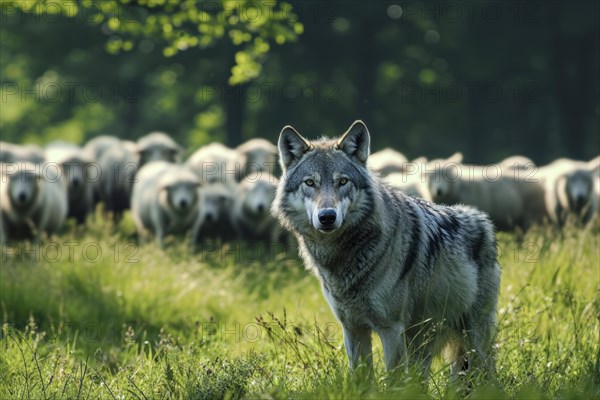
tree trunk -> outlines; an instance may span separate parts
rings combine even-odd
[[[244,139],[242,134],[243,130],[243,122],[245,107],[246,107],[244,94],[248,84],[242,84],[234,87],[228,86],[224,96],[226,117],[226,122],[225,126],[226,130],[226,136],[225,141],[227,146],[232,147],[236,147],[243,142]]]

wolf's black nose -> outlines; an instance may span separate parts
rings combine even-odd
[[[180,208],[187,208],[188,203],[187,200],[183,199],[181,200],[180,201]]]
[[[331,208],[327,208],[319,211],[318,217],[321,224],[325,226],[330,226],[334,224],[337,216],[336,211],[335,209]]]

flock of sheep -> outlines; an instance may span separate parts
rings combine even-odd
[[[238,239],[268,243],[285,242],[289,240],[269,212],[276,188],[277,150],[275,145],[264,139],[252,139],[234,149],[215,143],[203,146],[182,162],[183,149],[165,133],[153,132],[134,142],[107,136],[96,137],[81,147],[61,141],[51,143],[44,148],[0,142],[1,188],[0,241],[4,243],[24,239],[40,240],[42,236],[58,233],[67,218],[72,217],[80,224],[85,224],[87,217],[94,212],[98,203],[103,203],[105,211],[118,223],[124,211],[130,209],[141,240],[155,240],[162,246],[168,234],[189,234],[194,245],[208,238],[226,241]],[[561,158],[546,166],[538,167],[526,157],[514,156],[492,165],[464,165],[460,152],[446,159],[427,160],[423,157],[409,162],[400,152],[387,148],[370,155],[367,165],[372,171],[408,194],[422,197],[430,201],[449,204],[469,204],[488,212],[499,230],[527,229],[533,225],[548,222],[561,226],[569,219],[585,225],[598,216],[598,204],[600,196],[600,156],[587,162]]]
[[[496,164],[486,165],[464,164],[462,153],[456,153],[447,159],[428,160],[422,157],[410,162],[400,153],[388,147],[371,155],[367,165],[391,184],[411,195],[422,197],[435,203],[472,205],[488,213],[498,230],[511,231],[517,229],[525,231],[533,225],[545,223],[551,223],[561,228],[568,220],[580,225],[591,223],[594,218],[598,218],[598,203],[600,199],[600,156],[586,162],[563,158],[558,159],[547,165],[538,167],[529,158],[522,156],[512,156]]]
[[[67,218],[72,217],[80,224],[84,224],[88,216],[94,212],[98,203],[104,203],[104,209],[117,223],[129,208],[141,240],[155,239],[162,247],[167,234],[189,234],[194,245],[210,238],[225,241],[237,239],[270,243],[285,242],[286,238],[270,212],[270,205],[273,200],[278,179],[274,175],[274,169],[277,164],[277,147],[264,139],[251,139],[234,150],[216,142],[200,148],[189,157],[185,163],[181,163],[183,150],[171,137],[161,132],[152,132],[135,142],[122,140],[111,136],[100,136],[90,140],[82,147],[60,141],[50,143],[45,149],[32,145],[17,145],[0,141],[0,157],[2,179],[0,236],[3,243],[25,239],[39,240],[42,235],[51,235],[59,231]]]

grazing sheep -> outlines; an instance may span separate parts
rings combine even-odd
[[[550,218],[545,203],[545,189],[543,177],[539,176],[537,167],[524,170],[516,170],[522,172],[526,170],[527,174],[518,174],[516,177],[508,178],[508,182],[516,188],[520,196],[523,211],[521,217],[521,221],[520,225],[523,230],[526,230],[533,225],[548,222]]]
[[[99,136],[89,141],[84,148],[87,153],[89,158],[95,160],[101,172],[101,174],[94,188],[95,198],[96,202],[103,202],[105,207],[105,211],[112,213],[114,221],[119,221],[124,211],[130,207],[130,199],[133,184],[137,170],[137,156],[135,143],[127,141],[123,141],[115,137],[107,136]]]
[[[0,142],[0,162],[7,163],[27,163],[40,164],[44,162],[44,151],[39,146],[31,144],[19,145],[6,142]]]
[[[229,148],[221,143],[214,142],[210,144],[203,146],[194,152],[187,161],[187,165],[199,176],[203,184],[216,182],[225,183],[233,187],[235,186],[237,179],[241,174],[241,168],[240,157],[237,151]]]
[[[530,159],[524,156],[518,155],[512,156],[506,158],[497,164],[502,168],[503,171],[514,170],[528,170],[536,167],[535,163]]]
[[[116,137],[105,135],[100,135],[89,140],[85,145],[83,149],[88,159],[97,163],[106,150],[112,147],[117,147],[121,145],[121,141]],[[101,166],[99,166],[102,175],[94,187],[94,202],[95,204],[101,201],[100,190],[101,181],[108,172]]]
[[[257,173],[264,172],[274,176],[276,172],[278,152],[277,146],[265,139],[259,138],[255,138],[247,141],[236,148],[239,155],[240,165],[240,173],[236,180],[241,181],[244,177],[249,176],[256,177]]]
[[[187,166],[169,163],[165,161],[153,161],[143,166],[138,172],[137,181],[134,185],[131,201],[131,213],[139,234],[144,238],[154,236],[158,244],[162,247],[166,236],[170,234],[178,234],[191,233],[191,243],[195,243],[202,221],[202,203],[199,179]]]
[[[232,213],[233,224],[239,238],[249,242],[264,241],[268,244],[273,244],[279,241],[282,230],[278,222],[270,213],[270,208],[274,198],[278,179],[272,175],[265,172],[258,179],[252,180],[243,180],[237,187]]]
[[[551,220],[559,226],[563,226],[566,221],[571,218],[580,223],[586,224],[591,221],[598,209],[598,198],[595,194],[595,181],[594,174],[587,163],[579,161],[561,158],[541,168],[541,173],[545,183],[546,207]]]
[[[588,161],[587,165],[588,165],[589,170],[595,175],[600,177],[600,156],[598,156]]]
[[[58,175],[52,175],[46,172],[42,173],[42,168],[38,165],[31,163],[23,163],[17,166],[5,164],[1,165],[2,171],[0,175],[2,180],[0,199],[0,204],[2,216],[2,237],[3,243],[13,240],[31,239],[39,240],[43,232],[49,236],[58,231],[63,225],[67,215],[67,192],[63,182]]]
[[[406,174],[408,173],[391,173],[382,179],[390,184],[398,188],[407,195],[415,197],[424,197],[424,192],[427,188],[424,188],[424,183],[422,177],[420,173]]]
[[[428,198],[427,194],[426,175],[427,171],[453,164],[458,165],[462,160],[462,153],[456,153],[446,159],[435,159],[429,162],[426,157],[419,157],[409,162],[404,162],[402,172],[393,172],[383,178],[385,181],[398,188],[406,194],[415,197]]]
[[[111,212],[115,221],[119,221],[124,211],[130,208],[130,200],[133,186],[137,170],[137,164],[135,160],[135,153],[132,153],[126,146],[122,145],[117,147],[112,147],[104,152],[98,161],[98,163],[103,172],[97,186],[100,201],[104,202],[106,211]]]
[[[393,173],[399,173],[404,172],[405,165],[408,161],[404,155],[391,148],[387,147],[370,155],[367,161],[367,165],[370,170],[382,177],[385,177]]]
[[[117,137],[105,135],[101,135],[91,139],[87,142],[83,148],[86,153],[87,157],[91,160],[98,160],[106,150],[112,147],[119,146],[121,145],[121,140]]]
[[[525,196],[521,191],[521,186],[511,177],[504,176],[497,166],[493,165],[488,167],[450,164],[443,167],[434,169],[426,173],[427,184],[426,199],[437,203],[450,204],[465,204],[474,206],[488,213],[499,230],[511,230],[518,226],[524,230],[528,229],[532,222],[528,216],[528,209],[524,201]],[[531,186],[531,192],[535,193],[535,186]],[[540,186],[537,193],[542,193]],[[529,186],[523,186],[524,190]]]
[[[78,224],[83,224],[88,214],[92,213],[94,208],[94,187],[102,173],[97,164],[93,164],[83,149],[78,146],[66,142],[56,141],[48,145],[45,150],[46,162],[46,166],[51,167],[54,163],[60,168],[61,174],[61,178],[67,182],[68,204],[68,217],[74,217]]]
[[[449,157],[445,159],[441,158],[426,161],[426,169],[421,173],[425,173],[429,169],[443,168],[447,166],[456,165],[462,165],[463,159],[463,154],[460,152],[456,152]]]
[[[153,132],[144,136],[137,141],[137,150],[139,158],[139,167],[151,161],[165,161],[173,163],[179,163],[181,159],[182,148],[169,136],[165,133],[161,132]]]
[[[219,182],[213,182],[207,184],[202,187],[203,197],[202,201],[203,217],[203,224],[199,234],[199,240],[210,239],[216,239],[225,242],[235,239],[236,233],[232,224],[231,210],[233,206],[235,191],[235,186]]]
[[[13,162],[14,152],[14,150],[17,145],[8,142],[0,141],[0,163],[9,163]]]

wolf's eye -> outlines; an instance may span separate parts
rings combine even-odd
[[[314,181],[311,179],[307,179],[306,181],[305,179],[305,184],[309,186],[314,186]]]
[[[340,185],[342,186],[348,183],[348,179],[346,178],[341,178],[339,182]]]

